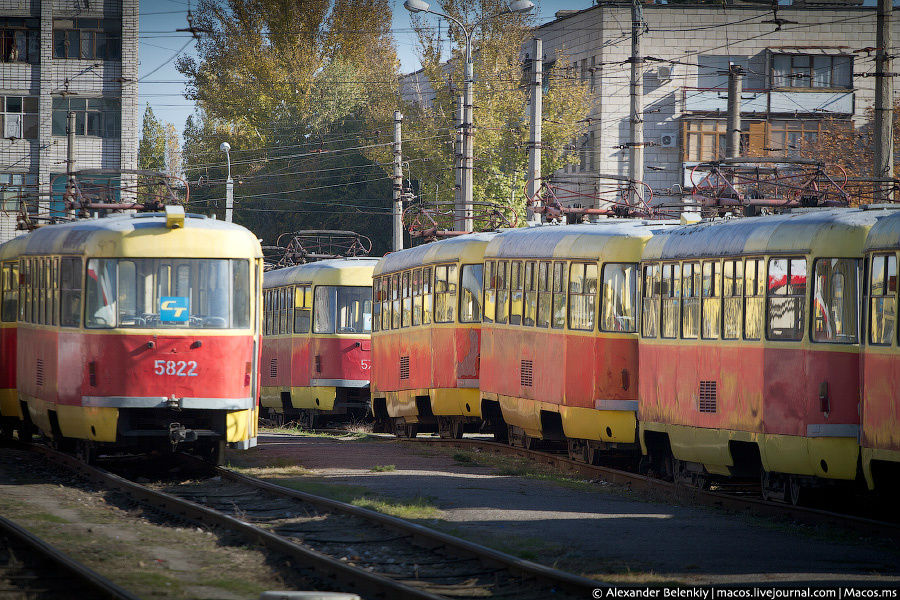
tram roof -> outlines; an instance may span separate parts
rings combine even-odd
[[[637,220],[610,220],[606,222],[558,226],[550,225],[504,231],[492,240],[485,253],[485,258],[549,258],[598,260],[601,256],[606,260],[620,260],[637,261],[647,240],[670,224]]]
[[[896,205],[892,205],[893,210],[887,215],[882,218],[873,226],[868,235],[865,246],[865,250],[875,250],[886,249],[895,250],[900,248],[900,206]]]
[[[371,286],[373,270],[380,259],[374,258],[361,257],[352,258],[328,259],[300,265],[269,271],[264,274],[263,283],[263,288],[269,288],[302,283],[309,283],[320,285]]]
[[[867,232],[879,219],[889,213],[884,210],[864,210],[853,208],[799,210],[785,214],[710,221],[676,227],[655,236],[647,245],[644,255],[644,260],[657,260],[785,253],[836,256],[857,256],[862,254]]]
[[[23,253],[27,240],[28,235],[24,235],[15,237],[0,245],[0,260],[7,260],[16,258]]]
[[[482,262],[486,245],[498,234],[491,232],[481,232],[462,235],[456,237],[420,245],[410,249],[398,251],[388,254],[381,259],[375,269],[375,276],[425,265],[453,262]]]
[[[155,257],[159,258],[180,257],[215,258],[262,258],[262,253],[259,241],[254,234],[242,226],[197,215],[186,215],[182,228],[167,228],[165,213],[147,213],[133,215],[116,215],[42,227],[29,234],[23,254],[72,254],[102,257]]]

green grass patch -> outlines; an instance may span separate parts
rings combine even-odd
[[[281,426],[275,427],[260,426],[259,433],[264,434],[284,434],[302,437],[322,438],[339,439],[343,441],[360,441],[374,438],[369,433],[361,429],[352,429],[337,431],[318,431],[305,429],[293,422]]]
[[[401,500],[382,497],[365,497],[353,500],[351,504],[407,520],[423,520],[438,519],[443,514],[430,498],[419,496],[409,500]]]
[[[466,451],[459,451],[452,454],[452,458],[458,465],[473,466],[482,466],[478,456],[474,452]]]
[[[391,472],[396,471],[396,466],[391,464],[392,465],[378,465],[374,466],[369,469],[370,472]]]
[[[27,513],[24,518],[34,521],[50,523],[70,523],[71,521],[60,516],[49,513],[40,512],[40,513]]]
[[[357,499],[374,496],[374,492],[363,486],[326,483],[301,479],[291,479],[289,480],[280,480],[272,482],[285,487],[350,504]]]
[[[236,594],[250,598],[258,596],[260,592],[259,583],[251,582],[241,579],[227,578],[216,578],[203,582],[203,586],[210,586],[235,593]]]

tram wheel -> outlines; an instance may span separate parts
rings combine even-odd
[[[89,440],[79,440],[81,439],[75,441],[74,446],[74,453],[75,457],[84,463],[89,465],[95,463],[96,455],[97,454],[95,445]]]

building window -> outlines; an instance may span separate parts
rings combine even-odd
[[[76,18],[74,19],[55,19],[53,24],[54,32],[53,54],[55,59],[114,60],[121,60],[121,33],[122,27],[121,20],[115,19],[102,19]]]
[[[112,98],[81,98],[53,97],[52,126],[52,136],[65,136],[68,111],[75,112],[75,135],[108,138],[120,138],[120,125],[121,119],[120,100]]]
[[[40,57],[40,24],[38,19],[31,19],[9,17],[0,19],[0,62],[38,62]]]
[[[4,138],[38,139],[38,97],[22,96],[0,96],[0,129]]]
[[[772,54],[772,88],[850,88],[852,84],[852,60],[850,56],[842,55],[806,55]]]
[[[0,210],[7,211],[18,211],[20,207],[20,202],[29,199],[37,200],[38,190],[37,174],[6,174],[0,173]]]
[[[799,156],[803,151],[812,149],[819,140],[820,136],[827,127],[852,127],[849,121],[831,121],[827,122],[820,120],[773,120],[768,123],[768,140],[766,149],[770,155]]]

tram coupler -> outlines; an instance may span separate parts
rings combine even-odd
[[[166,408],[172,410],[180,411],[182,408],[180,399],[176,398],[173,393],[166,401]]]
[[[193,442],[197,440],[197,434],[194,430],[188,429],[179,423],[169,423],[169,438],[174,450],[178,444],[188,442]]]

